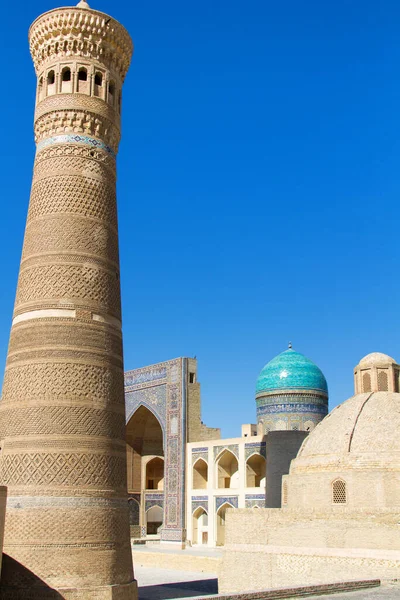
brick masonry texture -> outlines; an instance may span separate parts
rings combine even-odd
[[[128,505],[126,495],[126,463],[124,385],[122,350],[115,162],[120,136],[121,88],[134,48],[127,32],[117,21],[91,9],[78,7],[53,10],[37,18],[29,32],[30,48],[38,79],[34,130],[37,148],[31,194],[0,411],[2,450],[0,462],[0,483],[8,486],[1,599],[134,600],[137,596],[130,546]]]

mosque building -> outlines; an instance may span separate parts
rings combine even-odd
[[[256,387],[256,402],[257,424],[243,424],[240,438],[221,439],[219,429],[206,427],[201,420],[200,384],[197,377],[197,360],[193,358],[180,358],[130,371],[125,374],[125,388],[127,429],[128,487],[132,538],[139,540],[157,540],[170,543],[213,546],[225,544],[225,516],[228,508],[264,508],[266,499],[267,435],[270,431],[311,431],[328,413],[328,389],[324,375],[312,361],[290,347],[267,363],[258,377]]]
[[[363,358],[354,369],[355,395],[335,408],[305,439],[286,476],[282,477],[282,509],[264,508],[256,512],[248,510],[228,511],[225,550],[219,581],[220,591],[226,593],[265,589],[287,585],[295,585],[377,578],[390,579],[398,578],[400,571],[400,404],[399,381],[400,367],[393,358],[381,353],[372,353]]]

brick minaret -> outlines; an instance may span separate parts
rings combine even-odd
[[[38,81],[34,129],[37,148],[29,208],[0,411],[1,434],[0,484],[8,486],[3,568],[0,591],[0,598],[22,599],[129,600],[136,598],[136,583],[133,576],[126,497],[126,462],[124,393],[116,193],[116,157],[120,136],[121,88],[134,50],[128,33],[118,22],[81,1],[77,7],[55,9],[40,16],[30,28],[29,41]]]

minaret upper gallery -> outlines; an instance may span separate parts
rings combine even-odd
[[[34,125],[37,150],[0,410],[0,484],[8,487],[8,495],[0,598],[130,600],[137,598],[130,547],[126,485],[125,417],[116,192],[116,157],[120,136],[121,90],[134,48],[126,29],[108,15],[91,9],[83,0],[76,7],[55,9],[40,16],[29,30],[30,49],[37,76],[37,96]]]

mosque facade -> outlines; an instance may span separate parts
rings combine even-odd
[[[311,431],[328,412],[328,389],[324,375],[315,364],[291,347],[267,363],[258,377],[256,385],[256,400],[257,422],[242,425],[241,435],[235,438],[221,439],[220,429],[208,427],[201,422],[201,398],[197,372],[197,360],[193,358],[180,358],[130,371],[125,374],[125,396],[126,402],[128,485],[131,533],[133,540],[208,546],[222,546],[225,541],[225,516],[229,508],[264,508],[266,499],[267,434],[271,431]]]

